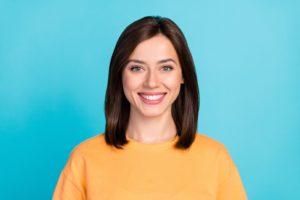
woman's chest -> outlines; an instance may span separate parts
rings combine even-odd
[[[86,187],[87,199],[92,200],[104,199],[111,200],[162,200],[160,199],[169,200],[189,200],[204,199],[208,200],[212,199],[216,199],[217,185],[217,169],[214,162],[203,162],[192,159],[188,157],[177,156],[169,158],[166,156],[147,156],[143,157],[137,156],[135,158],[127,159],[122,159],[108,160],[107,163],[90,163],[87,167],[87,174],[85,179],[87,188]]]

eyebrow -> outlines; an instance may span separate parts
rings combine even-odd
[[[171,58],[167,58],[169,59],[164,59],[157,62],[157,64],[160,64],[168,62],[172,62],[176,64],[177,64],[175,60]],[[130,62],[134,62],[142,64],[147,64],[145,62],[137,59],[130,59],[129,58],[128,63]]]

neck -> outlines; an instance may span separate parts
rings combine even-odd
[[[176,126],[171,114],[171,110],[160,115],[161,116],[152,117],[148,117],[143,115],[138,112],[131,110],[129,120],[128,127],[126,132],[126,136],[142,143],[159,143],[170,140],[176,136]]]

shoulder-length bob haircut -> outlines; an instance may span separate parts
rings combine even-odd
[[[106,118],[105,135],[105,140],[108,145],[112,145],[119,149],[123,149],[123,146],[129,142],[126,138],[126,132],[128,124],[130,112],[130,104],[126,98],[123,90],[122,79],[123,70],[127,64],[130,56],[138,44],[159,34],[162,34],[170,40],[176,50],[182,70],[184,82],[181,86],[180,92],[177,98],[172,105],[172,116],[176,125],[177,133],[176,133],[179,137],[174,147],[178,149],[188,149],[193,143],[197,129],[197,125],[200,99],[199,101],[199,92],[197,79],[193,59],[186,40],[180,28],[171,20],[167,18],[156,16],[148,16],[138,20],[127,26],[120,36],[117,42],[110,61],[109,74],[105,100],[105,114]]]

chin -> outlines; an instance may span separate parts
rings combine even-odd
[[[161,116],[163,114],[161,113],[156,113],[152,112],[152,113],[147,112],[146,114],[145,112],[141,114],[145,117],[147,117],[152,118]]]
[[[145,110],[145,109],[139,111],[141,114],[142,115],[146,117],[156,117],[163,116],[167,111],[167,109],[158,109],[156,110],[152,108],[153,109],[149,109]]]

